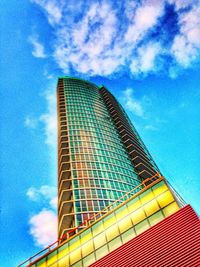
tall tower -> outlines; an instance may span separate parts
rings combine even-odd
[[[59,199],[58,206],[59,239],[18,266],[37,267],[63,267],[142,266],[172,266],[200,266],[200,221],[192,208],[188,205],[184,201],[161,174],[135,129],[121,106],[111,93],[103,86],[99,87],[87,81],[68,77],[63,77],[58,80],[57,94],[58,98],[58,182]]]
[[[111,93],[104,86],[98,87],[94,84],[84,80],[68,77],[63,77],[58,79],[57,91],[58,115],[58,221],[59,237],[63,236],[65,232],[79,225],[84,221],[113,202],[138,185],[145,179],[159,174],[159,170],[132,124],[121,106]]]

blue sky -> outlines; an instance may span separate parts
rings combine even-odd
[[[124,107],[163,174],[187,202],[191,204],[198,213],[200,213],[199,151],[200,143],[200,34],[200,1],[186,1],[176,0],[113,1],[35,0],[9,1],[1,0],[1,61],[0,65],[1,73],[1,137],[1,234],[2,258],[3,266],[15,266],[51,242],[56,238],[56,185],[57,181],[56,168],[57,159],[56,152],[56,108],[55,89],[58,76],[69,75],[85,78],[97,84],[105,84],[118,99]]]

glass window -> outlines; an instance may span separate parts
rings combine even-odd
[[[58,267],[64,267],[69,266],[69,255],[65,256],[64,256],[58,260]]]
[[[165,217],[167,217],[172,214],[179,210],[180,209],[176,202],[174,202],[172,203],[163,209],[163,214],[164,212]]]
[[[118,222],[118,224],[120,232],[121,233],[125,232],[127,230],[132,227],[132,223],[130,217],[128,216]]]
[[[93,240],[92,240],[90,241],[89,241],[82,245],[82,256],[84,257],[91,253],[94,249],[93,244]]]
[[[91,229],[87,229],[89,230],[85,230],[85,231],[81,233],[80,237],[81,243],[82,244],[86,242],[91,239],[92,239],[93,235],[92,237]]]
[[[57,250],[54,251],[50,254],[47,256],[47,266],[51,266],[50,265],[53,267],[53,262],[54,264],[57,260]],[[57,267],[57,262],[55,266]]]
[[[103,222],[101,221],[97,223],[92,226],[92,230],[93,236],[95,236],[100,233],[104,230],[103,226]]]
[[[72,253],[71,251],[69,255],[70,259],[70,265],[71,265],[80,260],[81,258],[81,251],[79,247],[78,249],[72,251]]]
[[[91,253],[91,254],[84,258],[83,259],[83,266],[88,266],[92,264],[94,261],[95,263],[95,257],[94,253]]]
[[[79,236],[78,236],[74,238],[68,242],[70,252],[79,247],[80,247],[80,243]]]
[[[137,234],[137,235],[143,232],[149,228],[150,227],[148,222],[149,221],[145,220],[135,226],[135,230]]]
[[[116,219],[114,215],[115,214],[110,214],[110,215],[106,217],[103,221],[104,223],[104,227],[105,229],[109,227],[115,223],[116,223]]]
[[[154,195],[157,196],[167,190],[168,188],[163,180],[162,182],[161,182],[157,184],[152,187]]]
[[[68,254],[69,253],[68,244],[64,244],[66,245],[62,245],[59,249],[58,247],[58,257],[59,267],[63,267],[66,266],[66,262],[68,264],[69,259]],[[65,262],[65,266],[64,264]]]
[[[108,243],[109,247],[109,251],[111,252],[112,251],[120,246],[121,246],[122,242],[120,237],[118,237],[114,239]]]
[[[123,244],[127,242],[136,236],[135,232],[133,228],[130,229],[122,234],[121,236],[122,238]]]
[[[37,267],[46,267],[46,257],[42,259],[37,262]]]
[[[140,199],[142,203],[143,204],[144,204],[152,200],[153,198],[154,200],[154,196],[151,190],[152,189],[149,189],[140,195]]]
[[[135,225],[146,218],[145,214],[142,208],[141,208],[137,210],[131,214],[130,215],[131,218],[134,224]]]
[[[156,200],[153,200],[151,201],[145,205],[143,207],[147,215],[148,216],[152,215],[154,213],[159,210],[159,208],[158,204]]]
[[[118,209],[115,213],[116,213],[116,217],[118,221],[119,220],[127,216],[129,213],[128,208],[127,210],[126,205],[123,205],[122,207]]]
[[[97,260],[108,254],[108,245],[107,244],[102,247],[98,249],[97,249],[95,253],[96,253],[96,258]]]
[[[96,236],[93,240],[94,240],[94,244],[95,248],[96,249],[102,246],[106,243],[105,233],[104,232]]]
[[[157,212],[148,218],[149,221],[151,226],[155,225],[156,224],[162,220],[163,218],[164,220],[164,217],[161,211],[159,211]]]
[[[116,237],[117,236],[119,236],[119,231],[118,226],[119,225],[115,224],[113,225],[106,230],[106,236],[108,241],[109,241]]]
[[[72,265],[69,266],[73,267],[82,267],[82,261],[80,261]],[[67,265],[66,264],[66,266],[67,266]]]
[[[141,207],[141,203],[139,199],[139,197],[137,197],[135,198],[129,202],[127,204],[129,212],[135,211],[137,209]]]
[[[163,193],[157,197],[157,201],[158,201],[160,206],[163,207],[164,207],[170,203],[174,201],[174,199],[170,191],[169,190]]]

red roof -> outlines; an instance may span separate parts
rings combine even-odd
[[[168,267],[178,267],[176,266],[185,267],[195,267],[200,266],[200,222],[198,217],[189,204],[175,213],[131,240],[94,263],[89,267],[143,267]]]

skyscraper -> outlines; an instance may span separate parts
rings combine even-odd
[[[65,232],[79,225],[85,220],[95,213],[107,206],[133,188],[141,183],[141,181],[158,173],[160,173],[156,165],[122,107],[114,97],[104,86],[98,87],[90,82],[76,78],[64,77],[58,80],[57,92],[58,108],[58,194],[59,203],[58,206],[59,237],[63,236]]]
[[[68,77],[58,79],[57,93],[58,105],[58,205],[59,239],[45,249],[28,259],[19,266],[44,267],[89,267],[144,266],[200,266],[200,220],[190,206],[186,204],[161,174],[159,170],[132,124],[121,106],[111,93],[103,86],[99,87],[87,81]]]

